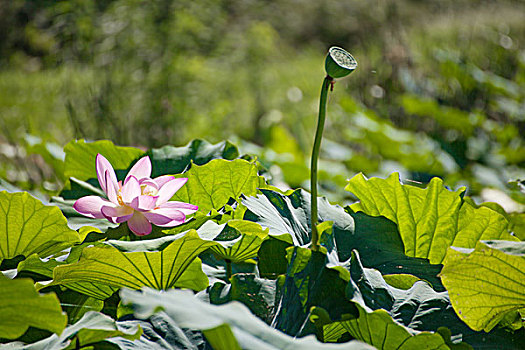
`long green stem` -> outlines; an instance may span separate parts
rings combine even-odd
[[[326,109],[327,97],[330,86],[333,79],[331,76],[327,75],[324,79],[321,90],[319,110],[318,120],[311,160],[311,217],[312,241],[311,250],[318,250],[319,244],[319,239],[317,229],[318,218],[317,197],[317,175],[318,161],[322,137],[326,116]]]

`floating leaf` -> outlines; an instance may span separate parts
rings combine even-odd
[[[266,324],[251,313],[248,308],[238,302],[234,302],[219,306],[211,305],[200,300],[189,291],[171,290],[162,293],[149,288],[144,288],[142,292],[125,289],[121,290],[121,298],[123,303],[132,303],[135,310],[135,315],[141,318],[145,318],[153,314],[160,307],[173,319],[178,326],[182,328],[198,329],[204,331],[216,328],[223,325],[219,330],[230,329],[242,349],[307,349],[356,349],[363,350],[372,348],[361,342],[353,341],[344,344],[324,344],[317,341],[313,336],[297,339],[282,333]],[[216,332],[213,336],[222,337],[228,337],[229,333]]]
[[[0,237],[0,260],[13,258],[19,255],[27,257],[35,253],[42,257],[48,256],[80,242],[79,233],[68,228],[66,219],[58,208],[53,206],[46,206],[25,192],[9,193],[2,191],[0,195]]]
[[[205,140],[195,139],[187,145],[183,147],[165,146],[161,148],[151,149],[147,153],[150,157],[152,164],[152,177],[169,174],[178,174],[183,172],[192,163],[199,165],[203,165],[214,159],[221,159],[232,160],[240,156],[237,147],[226,140],[216,144],[211,144]]]
[[[123,241],[107,241],[107,247],[93,247],[84,249],[78,263],[60,266],[54,269],[54,284],[67,284],[81,282],[100,283],[115,287],[127,287],[137,289],[147,286],[163,290],[175,287],[190,288],[197,290],[202,290],[208,286],[208,280],[200,267],[201,262],[197,257],[200,253],[217,243],[200,239],[196,231],[192,230],[187,233],[175,236],[169,236],[153,240],[127,242]]]
[[[36,292],[32,279],[21,279],[11,280],[3,277],[3,274],[0,278],[0,337],[10,339],[14,339],[22,335],[30,326],[51,331],[59,334],[65,327],[67,323],[67,318],[60,306],[60,302],[54,293],[42,295]]]
[[[258,188],[262,185],[262,181],[258,174],[257,165],[241,159],[230,161],[221,159],[217,159],[201,166],[193,165],[189,171],[178,177],[187,177],[188,181],[175,195],[172,199],[200,206],[199,211],[206,213],[214,208],[219,209],[228,203],[231,198],[238,199],[242,193],[247,196],[255,195]]]
[[[486,207],[475,208],[468,203],[462,201],[463,188],[456,192],[449,191],[444,187],[441,179],[434,177],[425,189],[399,183],[399,175],[395,173],[385,180],[377,178],[366,179],[362,174],[358,174],[349,181],[346,189],[358,197],[360,201],[350,207],[355,211],[360,211],[373,216],[384,216],[398,225],[400,234],[404,244],[405,254],[412,257],[427,258],[433,264],[438,264],[442,262],[449,246],[458,246],[468,248],[472,248],[479,239],[513,239],[507,232],[508,223],[502,215]]]
[[[444,267],[440,275],[443,283],[449,292],[452,305],[461,319],[474,330],[483,330],[488,332],[504,319],[512,319],[510,326],[516,329],[522,327],[524,322],[519,312],[525,312],[525,242],[493,241],[482,241],[477,243],[475,249],[463,249],[451,247],[443,263]]]

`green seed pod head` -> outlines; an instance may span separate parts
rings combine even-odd
[[[357,62],[353,56],[345,50],[341,48],[337,47],[331,47],[326,58],[325,63],[325,70],[327,74],[333,78],[341,78],[346,76],[350,74],[357,66]]]

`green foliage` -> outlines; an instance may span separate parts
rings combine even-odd
[[[284,195],[278,192],[267,189],[261,189],[262,195],[246,198],[242,203],[247,207],[247,211],[244,216],[246,220],[254,221],[269,229],[269,234],[275,237],[282,236],[281,239],[300,246],[310,243],[310,199],[308,194],[303,190],[299,189],[294,191],[288,195]],[[334,221],[337,230],[353,229],[353,221],[344,211],[341,207],[330,205],[326,199],[318,199],[319,213],[319,221]]]
[[[523,183],[523,169],[525,162],[523,127],[525,116],[524,4],[520,2],[415,1],[311,1],[279,0],[274,2],[189,0],[34,1],[20,0],[0,3],[0,131],[0,189],[12,192],[27,190],[33,195],[0,192],[0,279],[25,286],[4,296],[10,322],[36,313],[10,301],[30,290],[35,300],[50,300],[53,294],[38,296],[26,278],[30,276],[39,291],[54,291],[61,305],[54,309],[63,329],[65,311],[70,325],[59,335],[31,322],[18,328],[14,348],[251,348],[368,348],[358,338],[374,346],[431,347],[431,341],[446,349],[479,348],[522,349],[525,339],[520,242],[525,236]],[[202,208],[189,222],[170,229],[155,228],[150,236],[137,238],[124,226],[78,216],[71,204],[84,195],[101,195],[94,170],[94,154],[103,153],[115,167],[119,178],[142,154],[151,156],[154,176],[171,174],[191,179],[179,194]],[[319,198],[322,252],[309,252],[311,230],[308,189],[308,162],[324,53],[331,42],[352,49],[361,67],[349,80],[337,81],[330,105],[320,164],[319,191],[339,207]],[[123,313],[117,291],[124,285],[136,289],[144,285],[167,291],[121,292],[149,313]],[[414,186],[401,185],[397,178],[351,182],[352,192],[342,191],[349,175],[359,172],[384,177],[395,170],[406,184],[415,179]],[[178,285],[201,291],[179,299]],[[39,202],[57,194],[51,201],[65,215]],[[104,140],[138,148],[119,147],[108,141],[74,141],[61,149],[71,139]],[[177,281],[167,277],[166,267],[178,270]],[[314,333],[320,341],[337,340],[345,344],[322,344],[312,338]],[[269,324],[300,338],[290,338],[265,324]],[[239,148],[229,142],[207,143],[233,137]],[[467,186],[469,199],[463,190],[448,191],[443,184],[456,189]],[[224,278],[225,264],[233,270],[230,278]],[[498,189],[500,196],[490,196],[488,189]]]
[[[406,255],[421,258],[428,258],[432,264],[438,264],[443,261],[448,247],[453,246],[472,248],[480,239],[513,239],[507,231],[508,224],[505,217],[496,212],[485,207],[476,208],[461,199],[464,189],[454,192],[447,190],[440,179],[434,178],[425,189],[400,183],[398,174],[394,173],[386,180],[375,178],[368,180],[360,173],[349,181],[346,190],[352,191],[361,201],[351,206],[353,210],[362,211],[369,215],[376,216],[383,216],[398,224],[400,234],[403,240]]]
[[[216,243],[202,240],[195,231],[191,231],[181,236],[169,236],[155,240],[131,242],[108,241],[106,247],[93,247],[83,249],[81,257],[77,263],[55,267],[53,275],[54,284],[66,284],[76,282],[89,282],[117,287],[127,287],[137,289],[147,286],[161,290],[175,287],[190,288],[198,291],[204,289],[208,284],[207,278],[202,272],[198,255]]]
[[[23,349],[32,350],[52,349],[53,350],[72,349],[96,345],[101,346],[100,342],[112,337],[120,337],[131,341],[139,338],[142,334],[142,330],[136,326],[128,328],[124,326],[120,323],[105,315],[97,312],[89,311],[76,323],[68,327],[59,335],[54,334],[48,338],[42,340],[38,342],[22,347]]]
[[[300,339],[295,339],[272,328],[253,315],[246,307],[239,303],[231,303],[227,305],[215,306],[202,302],[187,291],[169,291],[161,294],[151,289],[143,289],[142,292],[123,289],[121,293],[122,302],[132,304],[138,317],[146,317],[155,313],[160,306],[180,327],[206,330],[215,329],[209,336],[217,337],[215,341],[220,342],[219,338],[223,338],[227,341],[231,341],[232,330],[240,347],[244,349],[254,349],[264,347],[270,349],[280,349],[284,348],[297,349],[329,349],[334,348],[328,344],[321,344],[312,337]],[[365,344],[355,341],[345,344],[345,349],[373,349]]]
[[[64,147],[65,154],[66,154],[64,175],[67,179],[73,177],[79,180],[84,181],[91,179],[97,179],[95,164],[96,155],[99,153],[106,157],[115,170],[126,170],[132,161],[141,156],[144,152],[136,148],[115,146],[112,142],[107,140],[92,142],[85,142],[83,139],[78,141],[73,141]]]
[[[15,341],[12,345],[31,349],[50,348],[65,349],[86,346],[132,349],[167,347],[234,349],[239,348],[365,348],[416,347],[442,349],[466,349],[497,345],[503,349],[518,349],[525,336],[521,321],[523,308],[520,281],[521,247],[508,230],[519,232],[519,221],[496,204],[477,205],[460,191],[447,191],[439,179],[431,180],[427,188],[401,185],[396,174],[386,180],[355,177],[347,186],[361,201],[345,208],[318,197],[320,251],[307,250],[311,238],[310,195],[302,189],[282,192],[263,181],[258,163],[238,159],[238,150],[227,142],[212,144],[197,140],[183,147],[166,147],[147,151],[159,176],[170,173],[190,179],[176,198],[205,208],[183,225],[167,229],[156,227],[151,235],[142,237],[131,236],[125,223],[115,227],[104,226],[103,219],[80,219],[71,207],[77,197],[102,194],[92,175],[82,177],[80,172],[92,172],[79,158],[92,157],[105,150],[119,158],[119,170],[126,171],[144,152],[134,149],[120,149],[108,142],[69,144],[64,167],[73,162],[81,179],[71,178],[66,190],[52,200],[58,207],[47,207],[26,193],[1,193],[7,206],[19,201],[18,209],[46,210],[45,220],[59,218],[52,226],[54,232],[65,229],[66,235],[59,235],[40,244],[33,230],[15,235],[36,244],[34,249],[23,249],[2,263],[0,282],[16,284],[23,281],[37,300],[50,299],[53,295],[39,296],[28,277],[32,278],[38,291],[53,291],[62,328],[66,325],[65,311],[69,325],[59,336],[59,329],[32,323],[10,326],[17,332],[2,336],[2,342]],[[16,228],[32,227],[30,215],[15,215],[6,211],[6,222]],[[427,248],[428,254],[411,254],[407,247],[415,235],[415,246]],[[498,294],[490,298],[492,314],[478,314],[469,310],[487,310],[486,293]],[[9,308],[11,312],[32,314],[33,310],[25,312],[25,304]],[[68,217],[67,224],[78,228],[78,233],[69,229],[58,208]],[[510,241],[481,241],[488,237],[506,238]],[[179,288],[193,289],[198,295],[174,290]],[[443,255],[442,284],[438,276]],[[14,290],[5,299],[10,306]],[[477,249],[454,248],[450,245]]]
[[[438,333],[427,333],[425,332],[412,334],[405,328],[394,321],[386,311],[381,309],[368,313],[359,304],[355,304],[360,316],[354,319],[339,321],[323,326],[324,340],[328,342],[335,342],[342,336],[347,333],[358,339],[374,346],[378,349],[412,349],[416,348],[427,349],[449,349],[444,340]]]
[[[227,222],[227,227],[218,235],[213,240],[219,243],[229,243],[226,245],[220,244],[210,247],[210,250],[223,259],[236,263],[243,262],[249,259],[256,257],[263,240],[269,235],[267,233],[268,229],[263,230],[260,225],[249,221],[239,220],[231,220]],[[200,234],[202,231],[202,226],[199,232]]]
[[[257,277],[253,274],[243,273],[237,273],[230,278],[230,284],[226,284],[219,282],[210,287],[209,292],[210,302],[213,304],[223,304],[235,300],[241,302],[247,306],[253,314],[266,322],[271,322],[276,303],[277,289],[277,281]]]
[[[502,323],[506,326],[516,329],[523,327],[523,315],[525,311],[525,288],[523,284],[525,267],[525,242],[491,241],[479,241],[474,249],[450,248],[446,258],[443,263],[444,267],[440,275],[443,283],[449,292],[452,305],[461,319],[473,329],[478,330],[491,331],[498,323]]]
[[[396,226],[393,222],[382,217],[372,217],[360,212],[355,214],[351,209],[344,210],[337,206],[330,205],[327,200],[319,198],[319,218],[320,222],[333,221],[332,236],[323,238],[321,244],[331,252],[336,252],[340,261],[348,260],[353,249],[357,249],[361,253],[363,261],[366,266],[375,268],[386,274],[410,273],[428,281],[438,289],[442,290],[441,281],[436,277],[442,267],[438,265],[431,265],[428,260],[410,257],[405,255],[403,242]],[[310,221],[309,216],[310,200],[308,192],[297,190],[288,195],[269,190],[262,190],[263,195],[247,198],[243,202],[248,208],[245,214],[245,219],[257,222],[264,227],[268,227],[270,236],[277,238],[263,243],[259,255],[259,268],[264,274],[283,273],[286,269],[286,261],[284,261],[284,249],[292,244],[302,246],[309,243],[309,231]]]
[[[152,164],[152,177],[156,177],[165,174],[177,174],[182,173],[192,164],[203,165],[214,159],[220,159],[233,160],[239,156],[239,152],[236,146],[227,141],[223,141],[216,144],[212,144],[204,140],[197,139],[192,141],[187,145],[183,147],[165,146],[161,148],[153,149],[149,150],[146,154],[150,157]]]
[[[177,177],[187,177],[188,180],[184,187],[179,190],[172,199],[193,204],[198,205],[200,212],[206,213],[213,209],[219,209],[228,203],[230,198],[237,200],[242,194],[249,196],[256,194],[258,188],[262,186],[265,182],[258,175],[257,165],[241,159],[230,161],[218,159],[201,166],[194,165],[185,173]]]
[[[65,328],[67,321],[66,315],[62,312],[59,301],[56,295],[52,294],[41,295],[36,292],[33,282],[29,279],[24,279],[10,280],[1,275],[0,278],[0,308],[2,316],[0,319],[0,338],[14,339],[20,336],[31,326],[59,333]]]
[[[405,274],[392,274],[388,275],[383,275],[383,277],[386,283],[393,287],[406,290],[411,288],[415,282],[419,281],[421,279],[413,275]]]
[[[44,205],[27,193],[10,193],[3,191],[0,194],[0,225],[3,229],[0,233],[0,260],[15,258],[20,255],[27,257],[35,253],[43,258],[58,252],[79,242],[80,240],[78,233],[68,228],[66,220],[58,208]]]

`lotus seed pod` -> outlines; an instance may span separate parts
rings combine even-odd
[[[325,63],[325,70],[328,75],[333,78],[341,78],[346,76],[350,74],[357,66],[357,62],[353,56],[345,50],[341,48],[337,47],[331,47],[326,58]]]

